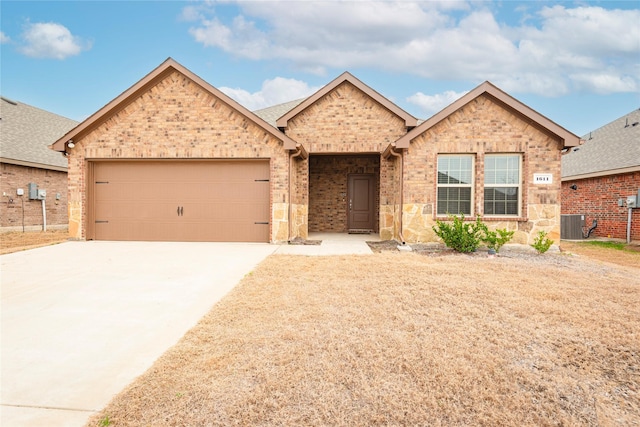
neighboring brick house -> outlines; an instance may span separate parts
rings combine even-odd
[[[562,157],[562,215],[585,215],[584,232],[597,220],[597,225],[590,236],[609,238],[627,239],[628,210],[625,200],[629,196],[637,196],[640,191],[640,110],[637,109],[583,136],[584,144],[569,151]],[[632,209],[631,240],[640,240],[640,209]],[[621,206],[618,201],[625,201]]]
[[[578,145],[581,139],[486,82],[422,124],[406,112],[347,72],[308,98],[252,113],[170,58],[152,72],[53,144],[53,150],[69,153],[69,188],[70,236],[80,239],[130,240],[190,240],[279,242],[308,237],[308,232],[375,232],[382,238],[424,243],[438,239],[432,231],[435,220],[451,214],[479,215],[492,226],[513,229],[515,243],[531,243],[537,230],[545,230],[556,240],[560,232],[560,150]]]
[[[51,151],[48,146],[79,123],[77,122],[23,103],[0,97],[0,158],[2,199],[0,205],[0,229],[5,231],[42,229],[46,218],[47,226],[53,228],[68,227],[67,180],[67,160],[62,154]],[[45,207],[45,216],[43,216],[42,201],[29,198],[29,183],[37,185],[39,190],[46,190]],[[18,195],[20,189],[24,195]]]

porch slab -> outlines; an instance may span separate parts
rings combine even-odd
[[[319,245],[282,245],[276,250],[276,254],[316,256],[347,255],[368,255],[373,254],[366,241],[380,241],[378,233],[364,234],[332,233],[309,233],[308,240],[320,240],[323,242]]]

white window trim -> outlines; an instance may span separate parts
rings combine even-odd
[[[475,176],[477,157],[475,153],[438,153],[436,160],[436,188],[435,209],[434,209],[436,217],[444,218],[449,215],[446,213],[438,213],[438,194],[440,188],[452,188],[467,187],[471,189],[470,212],[469,214],[463,214],[468,218],[475,218]],[[438,166],[438,161],[440,157],[471,157],[471,179],[469,184],[442,184],[438,183],[438,175],[439,171]],[[460,213],[450,214],[453,215],[460,215]]]
[[[488,154],[485,154],[485,164],[486,166],[486,158],[493,156],[519,156],[519,169],[517,185],[511,184],[487,184],[483,182],[482,191],[483,197],[482,205],[483,213],[483,217],[490,218],[518,218],[522,217],[523,189],[522,177],[523,171],[523,153],[492,153]],[[484,211],[484,190],[487,188],[512,188],[517,186],[518,192],[518,205],[516,214],[486,214]],[[486,175],[486,168],[485,166],[484,174]]]

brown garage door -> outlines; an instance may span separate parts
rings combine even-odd
[[[129,162],[93,162],[93,202],[93,235],[96,240],[176,241],[222,241],[269,242],[269,161],[166,161],[133,161]]]

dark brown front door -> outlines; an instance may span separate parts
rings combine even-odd
[[[348,177],[348,205],[347,209],[348,215],[348,230],[373,230],[375,222],[375,182],[374,175],[370,174],[350,174]]]

